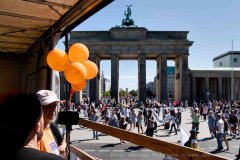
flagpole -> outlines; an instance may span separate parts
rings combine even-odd
[[[232,40],[232,50],[230,59],[231,69],[231,99],[232,101],[234,97],[233,96],[233,90],[234,86],[233,85],[234,81],[233,76],[233,38]]]

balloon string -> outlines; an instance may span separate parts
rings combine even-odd
[[[74,93],[74,90],[72,88],[69,95],[69,101],[71,104],[72,97]]]

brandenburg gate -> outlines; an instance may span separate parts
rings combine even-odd
[[[157,71],[156,76],[157,80],[156,89],[156,95],[158,100],[163,100],[167,99],[167,60],[175,60],[175,100],[190,99],[190,84],[188,63],[189,47],[194,43],[188,40],[187,37],[188,31],[149,31],[145,28],[141,27],[115,27],[107,31],[74,31],[70,33],[70,45],[79,42],[85,44],[89,49],[90,55],[90,59],[96,63],[99,69],[101,60],[111,60],[111,97],[116,99],[117,103],[119,100],[119,60],[138,60],[138,93],[140,101],[146,101],[146,60],[157,60]],[[99,73],[97,77],[90,81],[90,101],[97,101],[100,97],[100,76]]]

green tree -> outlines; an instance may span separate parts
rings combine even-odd
[[[119,94],[120,97],[125,96],[126,96],[126,92],[122,89],[120,89]]]
[[[105,91],[107,92],[103,92],[103,97],[110,97],[110,91]]]
[[[136,90],[132,90],[131,89],[130,94],[135,97],[136,95],[137,97],[137,91]]]

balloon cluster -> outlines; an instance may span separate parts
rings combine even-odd
[[[96,64],[89,60],[88,61],[89,55],[89,50],[84,44],[78,43],[72,45],[69,49],[68,54],[67,54],[63,51],[59,49],[54,49],[49,52],[47,56],[47,63],[51,69],[58,71],[64,71],[64,74],[65,78],[71,85],[72,90],[77,91],[83,90],[86,84],[86,80],[94,78],[97,75],[98,71]]]

